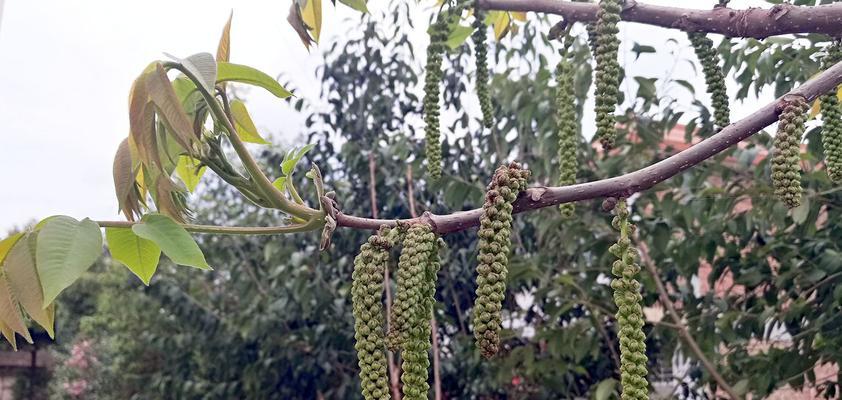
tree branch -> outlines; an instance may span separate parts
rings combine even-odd
[[[836,36],[842,35],[842,3],[813,6],[796,6],[789,4],[777,4],[770,8],[752,8],[741,10],[724,7],[717,7],[711,10],[704,10],[652,5],[627,0],[621,16],[622,20],[692,32],[705,32],[722,34],[729,37],[743,37],[764,38],[769,36],[800,33],[818,33]],[[554,0],[479,0],[480,7],[495,10],[518,11],[524,12],[529,11],[556,14],[571,22],[586,22],[595,21],[599,4]]]
[[[612,196],[617,197],[627,197],[634,193],[646,190],[714,156],[758,132],[776,121],[782,107],[794,97],[802,97],[811,102],[819,96],[832,90],[842,83],[842,63],[838,63],[782,97],[764,106],[750,115],[724,128],[719,132],[689,148],[648,167],[616,177],[591,182],[559,187],[531,187],[521,194],[514,204],[514,214],[570,202],[580,201]],[[479,225],[479,219],[482,214],[482,208],[445,215],[437,215],[426,212],[420,217],[400,221],[409,224],[424,222],[430,223],[436,233],[443,234],[461,231]],[[346,215],[337,210],[337,226],[364,229],[376,230],[382,225],[395,226],[398,220],[372,219]]]

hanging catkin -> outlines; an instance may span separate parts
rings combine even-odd
[[[612,273],[615,277],[611,283],[614,293],[614,300],[618,308],[616,316],[618,323],[618,336],[620,344],[622,400],[648,400],[647,363],[645,336],[643,329],[644,322],[641,304],[640,284],[636,278],[640,270],[640,266],[636,263],[637,255],[637,250],[632,247],[630,237],[634,227],[629,220],[629,212],[625,199],[620,199],[615,206],[615,216],[612,222],[613,227],[620,233],[618,242],[610,247],[609,251],[617,258],[612,267]]]
[[[522,168],[515,162],[498,167],[487,189],[479,231],[476,301],[473,310],[473,328],[476,341],[483,357],[489,358],[498,352],[499,344],[499,333],[502,321],[502,302],[505,296],[508,260],[508,254],[510,249],[513,203],[521,191],[526,189],[527,179],[530,175],[529,171]]]
[[[719,57],[716,51],[713,47],[713,42],[702,32],[689,32],[688,35],[697,57],[702,65],[708,92],[711,96],[712,105],[714,110],[714,118],[717,130],[721,129],[730,124],[730,118],[729,101],[724,76],[722,70],[719,66]]]
[[[779,116],[777,132],[775,137],[771,170],[772,179],[775,195],[791,209],[800,205],[802,193],[800,163],[800,144],[806,118],[805,114],[809,106],[803,97],[793,97],[788,99],[784,108]]]
[[[439,269],[438,253],[439,245],[436,236],[428,224],[418,224],[410,227],[404,240],[404,245],[399,262],[413,275],[399,273],[398,290],[398,300],[407,306],[403,312],[404,320],[399,332],[402,363],[402,379],[404,400],[426,400],[429,387],[428,378],[430,339],[430,322],[435,292],[435,277]],[[401,293],[407,294],[401,297]]]
[[[574,69],[568,53],[570,37],[568,35],[564,53],[556,68],[556,126],[558,138],[559,186],[575,184],[578,166],[577,155],[578,129],[574,90]],[[562,217],[567,218],[572,217],[575,209],[574,203],[563,203],[559,207]]]
[[[439,104],[440,98],[440,85],[443,77],[442,64],[443,54],[447,37],[447,13],[440,13],[429,30],[430,43],[427,48],[427,57],[423,105],[423,110],[425,126],[425,148],[427,163],[427,170],[430,178],[436,180],[440,178],[442,173],[442,156],[440,128],[440,108]]]
[[[474,8],[474,13],[475,17],[473,25],[475,30],[471,36],[475,45],[476,59],[476,89],[483,117],[483,126],[490,128],[494,125],[493,107],[489,90],[489,86],[488,51],[486,43],[487,33],[487,28],[484,21],[487,13],[483,8],[479,7],[477,2]]]
[[[596,134],[600,141],[604,150],[609,150],[614,147],[616,140],[615,118],[614,113],[618,102],[620,78],[620,67],[617,59],[618,55],[619,41],[617,35],[619,31],[617,25],[620,20],[621,4],[620,0],[600,0],[597,16],[596,31],[595,101],[596,123],[597,127]]]
[[[836,183],[842,183],[842,106],[837,95],[837,88],[836,88],[820,97],[821,111],[823,124],[822,127],[822,140],[825,162],[828,175],[831,180]],[[824,68],[826,69],[831,67],[842,60],[842,43],[836,42],[827,49],[828,53],[825,57],[824,62]]]
[[[367,400],[386,400],[390,398],[386,366],[383,307],[381,301],[383,290],[383,275],[389,261],[389,251],[394,245],[394,235],[390,235],[390,229],[382,228],[379,233],[370,237],[366,243],[361,246],[360,251],[354,262],[354,270],[352,276],[352,299],[357,356],[363,397]]]

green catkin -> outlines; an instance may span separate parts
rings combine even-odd
[[[475,4],[474,11],[475,18],[473,25],[475,30],[471,36],[475,45],[476,59],[476,89],[483,117],[483,125],[487,128],[492,128],[494,124],[493,108],[490,95],[488,82],[489,78],[488,61],[488,50],[486,44],[487,32],[487,28],[484,22],[487,12]]]
[[[424,278],[424,267],[426,252],[419,246],[422,238],[417,228],[409,228],[403,240],[403,248],[399,259],[396,277],[397,283],[397,288],[392,306],[392,319],[387,338],[387,346],[392,351],[403,350],[409,336],[408,330],[421,299],[423,295],[421,291]]]
[[[808,108],[806,101],[801,97],[794,97],[788,100],[783,110],[779,116],[777,133],[774,139],[774,145],[771,170],[772,179],[775,195],[791,209],[800,205],[802,193],[800,163],[800,144],[806,118],[805,114]]]
[[[593,56],[596,56],[597,52],[597,32],[596,23],[592,22],[586,24],[587,39],[589,47]]]
[[[516,163],[499,166],[487,188],[479,232],[476,299],[473,311],[473,323],[474,335],[483,358],[489,358],[496,354],[499,348],[499,333],[502,322],[502,304],[505,294],[507,274],[508,254],[510,249],[513,203],[521,191],[525,190],[530,172]]]
[[[820,97],[821,111],[823,124],[822,129],[822,141],[824,152],[824,156],[827,172],[830,179],[836,183],[842,183],[842,105],[837,97],[836,88],[825,94]],[[838,42],[828,48],[828,53],[824,60],[824,68],[829,68],[842,60],[842,43]]]
[[[713,42],[702,32],[689,32],[688,35],[697,57],[702,65],[708,92],[711,96],[712,105],[714,110],[714,119],[717,130],[719,130],[730,124],[730,118],[729,101],[724,76],[722,70],[719,66],[719,57],[713,46]]]
[[[612,222],[613,227],[619,231],[620,235],[618,242],[608,249],[617,259],[612,266],[612,274],[616,277],[611,281],[611,286],[614,291],[614,300],[618,308],[616,316],[618,323],[618,337],[620,344],[620,363],[622,395],[622,400],[641,400],[648,399],[647,365],[648,360],[646,354],[645,335],[643,331],[644,320],[641,303],[640,284],[636,277],[640,270],[640,266],[636,262],[638,254],[636,249],[632,247],[630,237],[635,227],[629,222],[629,212],[625,199],[620,199],[615,206],[615,216]]]
[[[389,229],[382,229],[379,233],[370,237],[366,243],[361,246],[360,251],[354,261],[354,270],[352,276],[352,299],[355,334],[355,348],[357,352],[363,398],[369,400],[388,400],[390,396],[387,374],[384,335],[384,320],[381,299],[383,292],[383,275],[389,261],[389,251],[394,245],[393,235],[389,235]]]
[[[425,145],[428,173],[431,179],[438,180],[442,173],[442,156],[440,126],[440,108],[439,104],[440,98],[440,85],[443,77],[442,64],[443,54],[448,33],[448,13],[440,13],[434,23],[429,30],[430,42],[427,49],[427,57],[423,105],[423,110],[425,126]]]
[[[559,185],[564,186],[574,184],[578,167],[577,154],[578,128],[574,93],[573,89],[574,71],[573,65],[566,51],[556,69],[556,120],[558,139]],[[563,203],[559,207],[562,217],[569,218],[573,216],[575,209],[574,203]]]
[[[413,297],[407,297],[402,300],[411,302],[412,306],[406,314],[407,319],[403,328],[404,336],[401,353],[402,361],[402,369],[401,380],[403,384],[403,398],[407,400],[426,400],[429,391],[428,372],[430,364],[428,352],[431,346],[430,322],[434,300],[436,275],[440,266],[438,259],[439,242],[428,224],[418,224],[410,227],[404,240],[404,246],[400,260],[412,266],[413,278],[410,282],[404,281],[405,285],[412,284]],[[401,283],[399,280],[399,292]]]
[[[614,147],[617,137],[614,112],[618,103],[620,78],[620,66],[617,59],[620,41],[617,36],[622,6],[620,0],[600,0],[596,26],[595,106],[597,127],[596,134],[600,141],[604,150],[609,150]]]

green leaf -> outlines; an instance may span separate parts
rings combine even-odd
[[[97,259],[102,253],[102,236],[99,226],[94,222],[88,219],[78,221],[68,216],[56,216],[50,218],[39,232],[37,237],[36,256],[37,271],[40,277],[44,295],[43,307],[46,308],[58,295],[62,291],[78,279]]]
[[[260,135],[243,102],[239,100],[234,100],[230,102],[231,113],[234,120],[237,133],[240,138],[245,142],[260,144],[271,144]]]
[[[6,279],[0,279],[0,321],[7,326],[13,331],[24,337],[29,343],[33,343],[32,339],[20,313],[19,304],[15,301]]]
[[[594,398],[596,400],[607,400],[615,393],[615,389],[617,382],[614,378],[610,378],[604,380],[599,383],[595,391]]]
[[[23,235],[23,233],[16,233],[0,241],[0,264],[2,264],[5,258],[9,252],[17,242]]]
[[[282,169],[282,173],[286,176],[290,175],[294,169],[295,166],[303,156],[313,148],[315,147],[315,144],[309,144],[296,151],[296,147],[287,152],[281,165]]]
[[[168,54],[168,56],[179,62],[180,64],[197,78],[202,86],[208,93],[213,94],[217,73],[217,64],[214,56],[209,53],[203,52],[195,54],[183,59],[178,58]]]
[[[181,179],[188,191],[193,192],[200,181],[206,170],[206,166],[199,167],[200,163],[198,160],[186,155],[180,155],[175,170],[178,177]]]
[[[248,66],[223,62],[219,62],[218,67],[217,82],[224,82],[231,81],[245,83],[261,87],[267,90],[271,93],[280,98],[286,98],[292,96],[292,93],[288,91],[274,79],[268,75],[258,70]]]
[[[55,311],[54,303],[50,304],[46,309],[42,307],[44,303],[44,296],[37,270],[35,261],[36,233],[28,235],[17,243],[8,255],[3,266],[3,277],[7,282],[13,294],[13,298],[18,301],[26,313],[37,323],[45,329],[50,337],[54,339]]]
[[[474,29],[472,26],[465,26],[457,24],[452,27],[446,43],[450,48],[455,50],[464,43],[469,36],[473,33]]]
[[[125,138],[120,144],[114,158],[112,174],[119,208],[127,218],[131,219],[136,215],[140,215],[140,199],[137,194],[136,185],[136,178],[139,166],[132,158],[130,146],[129,138]]]
[[[284,192],[286,189],[285,185],[287,178],[287,176],[281,176],[274,181],[273,184],[279,191]]]
[[[637,76],[639,77],[634,77],[635,81],[639,84],[638,92],[638,96],[644,99],[655,100],[657,92],[655,85],[657,78],[648,78]]]
[[[319,41],[322,23],[322,11],[321,0],[299,0],[302,19],[308,29],[312,33],[312,37],[317,44]]]
[[[15,332],[6,324],[0,321],[0,332],[4,338],[5,338],[15,351],[18,350],[16,342]]]
[[[198,245],[188,232],[170,218],[162,214],[152,213],[144,216],[141,223],[133,225],[132,231],[141,238],[149,240],[158,245],[161,249],[174,263],[209,270],[211,269]]]
[[[106,228],[105,232],[108,245],[113,259],[121,263],[125,266],[148,286],[152,277],[156,271],[159,261],[161,253],[160,247],[151,241],[140,237],[134,233],[132,229],[126,228]]]
[[[362,0],[340,0],[341,3],[363,13],[368,13],[367,5],[366,1]]]
[[[804,199],[799,206],[792,209],[792,218],[795,223],[799,225],[803,224],[806,220],[809,214],[810,208],[809,200]]]
[[[157,110],[158,115],[162,118],[178,143],[183,149],[189,152],[193,151],[193,144],[197,139],[193,131],[192,123],[181,103],[162,65],[158,64],[154,73],[150,74],[146,81],[147,88],[150,97]]]
[[[635,42],[633,46],[632,51],[636,55],[635,60],[639,58],[642,53],[655,53],[656,49],[652,46],[646,45],[640,45],[639,43]]]
[[[224,62],[228,62],[230,59],[230,33],[233,15],[233,10],[232,10],[226,23],[219,41],[216,56],[216,61]]]

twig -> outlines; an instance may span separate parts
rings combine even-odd
[[[789,4],[778,4],[768,8],[752,8],[741,10],[725,7],[717,7],[713,9],[694,9],[652,5],[631,0],[627,0],[621,15],[622,20],[692,32],[705,32],[722,34],[729,37],[751,37],[760,39],[770,36],[800,33],[821,33],[837,37],[842,31],[842,4],[833,4],[813,6],[796,6]],[[493,10],[520,11],[525,12],[530,11],[562,15],[567,22],[595,22],[599,5],[594,2],[577,2],[554,0],[479,0],[480,7]]]
[[[693,337],[689,332],[680,315],[673,304],[656,268],[653,261],[649,255],[647,245],[638,241],[641,261],[653,277],[660,300],[676,327],[677,332],[684,340],[690,349],[708,372],[717,383],[718,386],[728,394],[731,399],[736,400],[741,398],[716,369],[714,365],[705,355]]]

